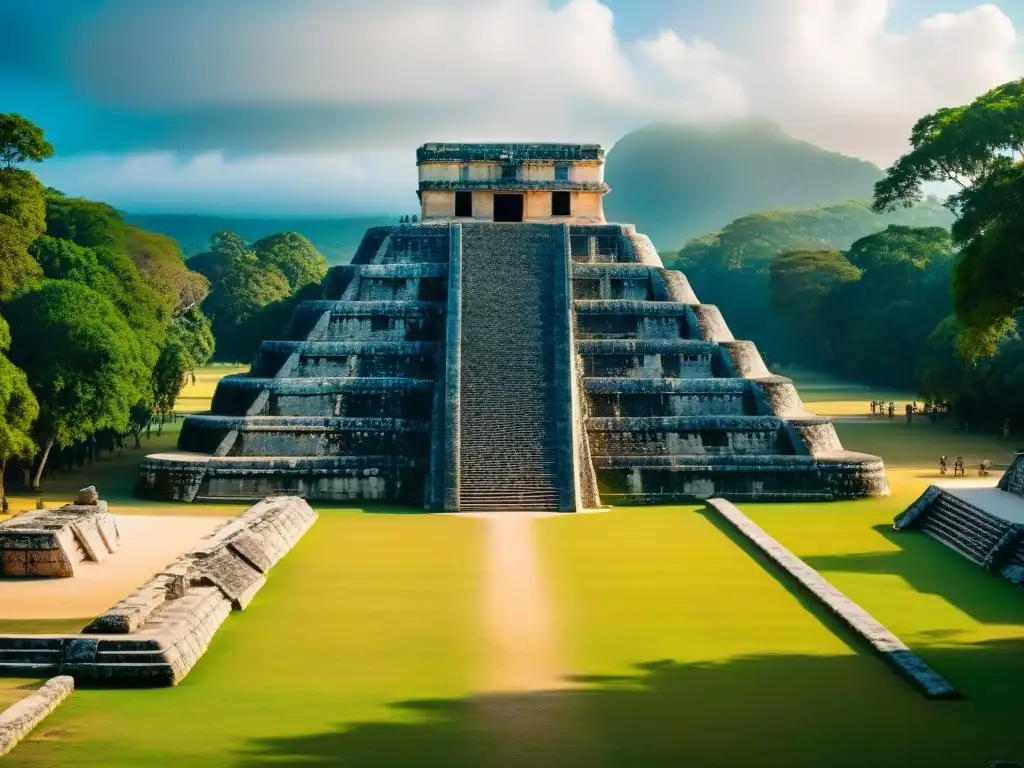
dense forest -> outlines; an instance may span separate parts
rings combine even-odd
[[[265,236],[250,246],[229,231],[215,234],[210,251],[185,264],[179,245],[172,238],[131,225],[112,207],[45,188],[25,165],[44,161],[55,153],[40,128],[16,114],[0,114],[0,455],[0,499],[6,471],[15,463],[36,489],[50,466],[68,465],[100,447],[110,448],[133,435],[136,443],[147,426],[171,412],[188,375],[213,357],[217,347],[224,347],[223,359],[248,359],[254,346],[240,344],[241,327],[261,319],[283,322],[275,312],[310,285],[318,285],[326,272],[325,258],[302,236],[289,232]]]
[[[859,239],[881,231],[892,224],[919,227],[949,226],[953,215],[932,197],[911,208],[881,215],[871,212],[871,200],[861,200],[810,209],[776,210],[745,215],[731,222],[719,231],[694,239],[679,251],[661,253],[666,266],[684,271],[702,302],[718,305],[737,337],[754,339],[763,353],[772,361],[820,368],[824,363],[817,350],[806,345],[806,334],[814,319],[794,323],[774,310],[770,289],[770,268],[778,254],[798,250],[844,250]]]

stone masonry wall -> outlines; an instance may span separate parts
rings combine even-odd
[[[318,517],[303,499],[293,497],[267,498],[213,532],[202,544],[180,558],[91,623],[78,636],[0,636],[0,674],[23,674],[27,667],[34,672],[64,672],[80,683],[126,687],[171,686],[182,680],[206,650],[214,634],[232,610],[243,610],[265,582],[267,573],[296,544]]]
[[[108,512],[106,503],[101,501],[93,505],[66,505],[56,510],[49,509],[30,511],[0,524],[0,576],[7,578],[67,578],[75,575],[75,566],[84,561],[101,562],[118,549],[119,535],[114,517]]]

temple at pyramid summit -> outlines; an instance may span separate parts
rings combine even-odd
[[[716,306],[701,303],[681,272],[665,269],[651,242],[632,226],[604,220],[604,151],[597,145],[529,144],[424,144],[418,151],[420,222],[369,229],[350,264],[332,269],[320,288],[322,298],[301,303],[277,339],[264,341],[249,373],[220,381],[209,413],[186,418],[176,452],[149,456],[143,462],[137,491],[142,495],[189,501],[252,500],[285,493],[315,500],[401,503],[448,511],[575,511],[619,504],[673,502],[719,496],[734,500],[829,500],[887,494],[884,466],[878,457],[844,451],[831,422],[806,411],[790,379],[772,375],[752,342],[735,340]]]

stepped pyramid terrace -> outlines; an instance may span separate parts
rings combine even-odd
[[[271,494],[323,500],[402,502],[447,511],[523,510],[572,511],[626,503],[658,503],[720,496],[735,500],[830,500],[887,494],[884,466],[878,457],[844,451],[830,421],[806,411],[790,379],[771,375],[752,341],[735,340],[716,306],[701,304],[682,273],[665,269],[650,240],[630,225],[604,221],[604,151],[597,145],[525,144],[426,144],[418,149],[420,223],[370,229],[349,265],[333,269],[321,287],[322,299],[301,303],[278,339],[264,341],[249,373],[221,380],[209,415],[188,416],[176,452],[149,456],[142,465],[139,494],[191,501],[260,499]]]

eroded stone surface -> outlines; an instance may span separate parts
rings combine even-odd
[[[68,505],[55,510],[34,510],[0,523],[0,578],[65,578],[74,576],[76,565],[84,561],[101,562],[117,550],[120,543],[115,518],[108,512],[106,503],[97,499],[95,503]]]
[[[579,191],[571,180],[525,175],[465,179],[455,157],[493,154],[493,145],[436,145],[446,147],[428,173],[423,224],[369,229],[351,264],[330,272],[320,297],[300,304],[282,341],[264,342],[250,376],[227,377],[219,384],[210,414],[187,418],[175,453],[150,456],[143,463],[138,490],[147,495],[185,500],[254,499],[285,492],[312,499],[422,503],[429,508],[458,510],[463,489],[467,499],[497,494],[518,504],[564,509],[599,505],[598,484],[606,502],[658,503],[720,495],[738,499],[838,499],[887,494],[887,481],[880,458],[845,452],[830,422],[807,414],[791,381],[771,374],[755,344],[735,338],[716,306],[701,303],[683,274],[665,268],[651,241],[629,224],[605,224],[600,209],[602,152],[584,161],[594,189]],[[453,217],[455,193],[494,187],[524,195],[523,223],[494,222],[493,198],[473,197],[472,216]],[[574,190],[574,207],[588,194],[595,209],[556,218],[544,204],[559,185]],[[541,153],[545,169],[565,147],[531,144],[525,154]],[[584,379],[619,379],[600,391],[584,386]],[[508,376],[484,376],[479,366],[487,359]],[[505,436],[470,445],[477,435],[504,430]],[[494,487],[479,489],[479,477],[492,478]],[[485,243],[482,233],[494,229],[496,243]]]
[[[75,501],[75,505],[94,505],[98,504],[100,499],[97,489],[93,486],[89,486],[79,490]]]
[[[299,540],[317,519],[317,514],[304,500],[293,497],[277,497],[264,500],[214,531],[208,538],[94,621],[78,636],[0,636],[0,671],[24,671],[29,664],[37,672],[65,672],[89,684],[134,687],[174,685],[182,679],[205,652],[214,634],[233,609],[243,610],[266,581],[265,575]]]
[[[48,680],[43,686],[0,713],[0,757],[8,753],[57,707],[74,689],[74,679],[66,674]]]

